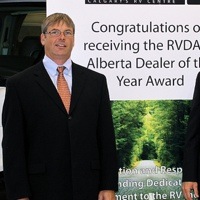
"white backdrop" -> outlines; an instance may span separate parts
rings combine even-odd
[[[195,80],[200,67],[199,58],[200,41],[199,38],[200,33],[199,6],[183,5],[124,5],[120,4],[116,5],[111,4],[107,5],[97,4],[85,4],[85,1],[56,0],[56,5],[53,0],[47,0],[47,15],[56,12],[64,12],[70,15],[74,21],[76,26],[75,45],[72,55],[73,61],[91,69],[98,71],[106,75],[108,83],[110,94],[112,100],[139,100],[154,99],[158,100],[169,99],[191,99],[192,97]]]

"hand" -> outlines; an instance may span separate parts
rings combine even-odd
[[[112,190],[103,190],[101,191],[100,191],[98,196],[98,200],[115,200],[115,192]]]
[[[182,188],[183,194],[186,200],[192,200],[192,199],[190,194],[192,189],[194,192],[195,197],[197,198],[199,197],[198,190],[198,186],[197,182],[183,182],[182,184]]]

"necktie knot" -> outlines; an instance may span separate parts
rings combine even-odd
[[[63,66],[58,66],[57,70],[58,72],[58,73],[62,74],[65,69],[65,67]]]

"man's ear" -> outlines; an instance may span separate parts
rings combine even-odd
[[[45,34],[42,33],[40,36],[40,40],[42,45],[44,46],[45,44]]]

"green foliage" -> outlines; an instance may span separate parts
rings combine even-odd
[[[138,150],[134,149],[133,148],[134,144],[137,144],[136,138],[142,137],[141,136],[141,128],[143,124],[142,122],[143,116],[145,113],[145,102],[137,101],[114,101],[112,105],[113,114],[113,118],[115,129],[116,139],[117,149],[119,164],[120,167],[130,167],[133,154],[134,153]]]
[[[184,100],[176,101],[169,100],[165,101],[116,101],[112,103],[113,117],[116,135],[117,150],[119,162],[119,167],[127,167],[134,166],[135,163],[140,160],[157,160],[160,164],[168,167],[177,166],[177,167],[182,165],[182,152],[187,124],[189,113],[190,105],[190,101],[182,101]]]

